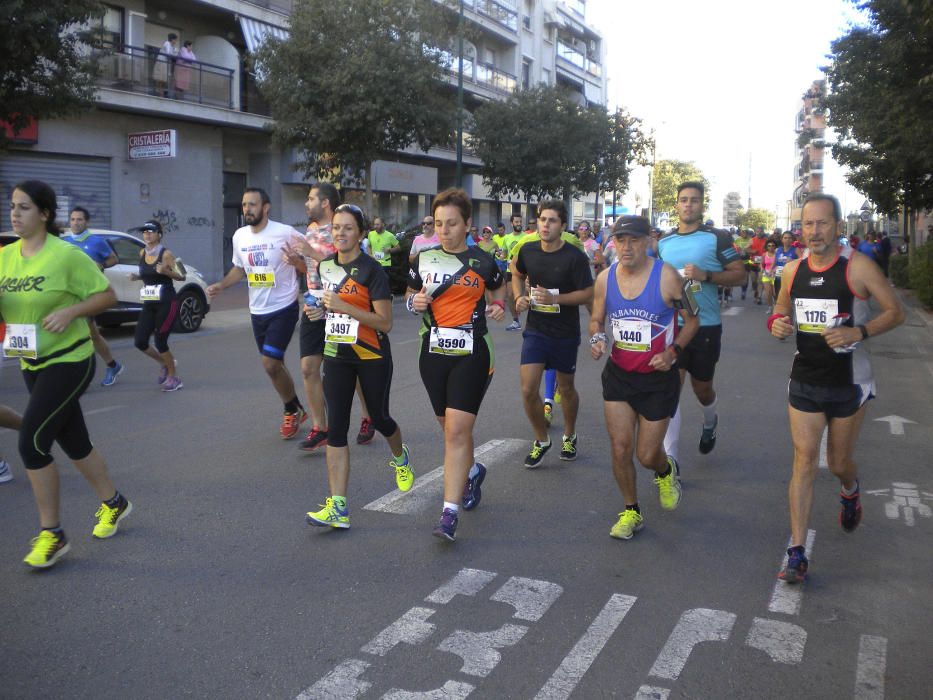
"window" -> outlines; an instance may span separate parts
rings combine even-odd
[[[494,49],[487,47],[483,49],[484,62],[490,65],[496,65],[496,53]]]
[[[551,71],[546,68],[542,68],[542,78],[541,82],[545,85],[551,85]]]
[[[120,264],[135,265],[139,264],[140,251],[143,246],[132,239],[118,236],[105,236],[106,240],[111,246],[118,257]]]
[[[95,23],[92,27],[95,44],[102,48],[120,50],[123,45],[123,22],[124,18],[123,9],[105,5],[105,11],[99,23]]]
[[[523,61],[522,66],[521,83],[522,89],[526,90],[530,88],[531,82],[530,84],[531,76],[530,77],[531,67],[529,61]]]

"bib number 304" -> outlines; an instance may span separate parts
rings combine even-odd
[[[2,348],[4,357],[37,359],[38,355],[36,324],[7,324]]]

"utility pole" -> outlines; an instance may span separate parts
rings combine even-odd
[[[457,133],[456,156],[456,187],[462,187],[463,183],[463,73],[464,42],[463,35],[464,5],[464,0],[459,0],[458,35],[458,57],[457,110]]]

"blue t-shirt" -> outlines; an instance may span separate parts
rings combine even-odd
[[[734,247],[731,235],[725,231],[707,230],[702,228],[690,233],[680,234],[675,231],[660,239],[658,245],[658,257],[681,272],[687,264],[692,264],[704,270],[712,272],[722,272],[728,263],[740,260],[739,254]],[[720,309],[716,284],[703,281],[699,292],[694,295],[698,303],[700,311],[699,317],[701,326],[721,325]]]
[[[869,257],[873,260],[877,261],[878,253],[878,249],[875,243],[873,243],[866,241],[859,243],[857,251]]]
[[[101,266],[114,252],[110,245],[104,238],[86,231],[77,235],[69,235],[63,236],[63,240],[73,244],[80,248],[93,260]]]

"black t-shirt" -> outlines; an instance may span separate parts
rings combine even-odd
[[[526,276],[525,284],[528,291],[537,285],[561,294],[587,289],[593,285],[587,256],[575,247],[565,243],[555,252],[543,252],[540,241],[533,241],[521,246],[515,260],[516,270]],[[559,309],[553,306],[531,307],[528,312],[526,329],[555,338],[580,338],[579,305],[558,305]]]

